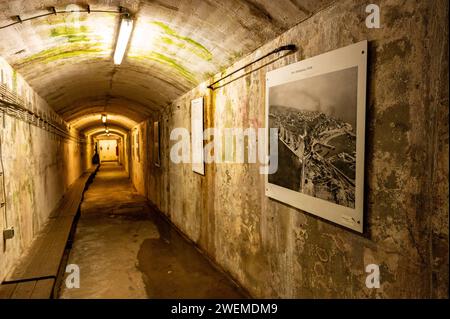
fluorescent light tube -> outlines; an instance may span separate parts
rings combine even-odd
[[[129,18],[124,17],[121,21],[120,29],[119,34],[117,41],[114,57],[114,61],[115,65],[120,65],[122,62],[127,48],[129,43],[133,27],[133,20]]]

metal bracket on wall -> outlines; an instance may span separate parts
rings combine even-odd
[[[207,87],[214,91],[215,90],[221,88],[249,74],[250,74],[287,56],[298,51],[297,45],[292,44],[288,44],[290,45],[285,45],[277,48],[270,52],[247,64],[232,72],[222,77],[214,82]],[[241,71],[267,58],[267,57],[287,51],[287,54],[277,58],[261,66],[254,70],[247,72],[243,75],[242,75],[219,86],[216,85],[218,84],[226,79],[231,77]]]

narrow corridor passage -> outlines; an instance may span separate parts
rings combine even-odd
[[[448,25],[449,0],[319,0],[0,0],[0,299],[150,299],[150,304],[165,303],[153,299],[228,299],[224,304],[242,304],[243,317],[254,310],[245,307],[265,299],[449,299],[449,100]],[[80,287],[68,288],[65,279],[74,279],[79,269]]]
[[[78,265],[80,269],[80,288],[69,289],[62,283],[59,298],[67,298],[242,298],[243,294],[225,275],[218,271],[188,242],[181,236],[163,219],[147,205],[145,198],[137,194],[122,166],[115,163],[106,163],[101,166],[94,181],[85,194],[81,209],[81,213],[68,263]]]

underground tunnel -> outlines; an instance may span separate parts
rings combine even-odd
[[[0,228],[2,236],[0,254],[0,298],[7,299],[440,299],[448,299],[448,1],[356,0],[231,0],[227,1],[125,0],[53,1],[0,0]]]

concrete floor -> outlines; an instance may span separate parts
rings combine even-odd
[[[73,245],[68,258],[68,264],[77,264],[80,269],[80,288],[68,289],[63,281],[59,293],[59,298],[217,298],[243,298],[244,294],[223,274],[215,269],[202,254],[197,251],[194,246],[177,233],[175,229],[148,206],[144,197],[137,194],[123,168],[115,164],[108,163],[103,165],[85,195],[81,208],[81,216],[77,226]]]

